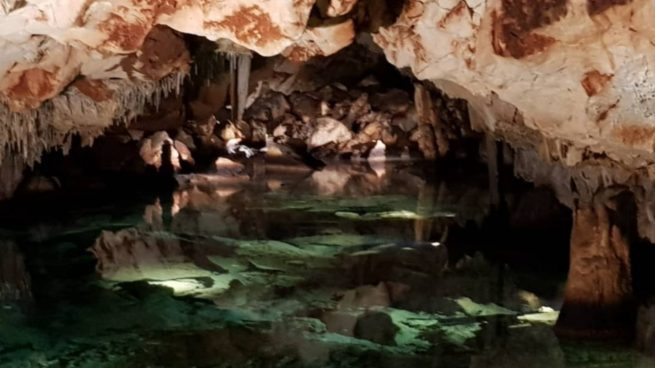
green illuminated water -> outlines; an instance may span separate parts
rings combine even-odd
[[[495,228],[494,215],[489,211],[485,176],[444,172],[409,164],[388,166],[383,175],[361,167],[325,168],[321,173],[273,174],[243,180],[196,177],[176,191],[157,198],[137,195],[129,197],[98,193],[51,201],[3,215],[0,250],[0,367],[544,367],[650,367],[649,362],[626,346],[560,342],[550,329],[557,316],[566,269],[566,244],[552,246],[565,252],[529,247]],[[515,209],[527,193],[517,192],[507,196]],[[536,241],[557,243],[561,235],[555,232]]]

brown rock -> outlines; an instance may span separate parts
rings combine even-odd
[[[177,71],[185,71],[189,69],[190,57],[183,38],[180,34],[165,26],[155,26],[148,34],[143,43],[136,59],[135,70],[153,80],[158,80]]]
[[[346,117],[343,121],[346,125],[350,126],[363,115],[368,113],[371,111],[371,107],[368,101],[368,96],[366,93],[362,93],[352,104],[348,113]]]
[[[381,93],[376,93],[371,96],[370,102],[373,109],[389,113],[395,115],[407,112],[411,103],[410,95],[405,91],[398,89],[393,89],[389,91]]]
[[[308,123],[321,115],[321,103],[320,99],[315,98],[309,95],[310,94],[296,92],[291,95],[289,99],[293,113],[305,123]]]
[[[244,165],[224,157],[219,157],[215,162],[215,166],[218,174],[225,176],[237,176],[241,174],[245,169]]]
[[[200,121],[204,121],[217,112],[225,106],[229,84],[227,75],[223,75],[215,82],[205,84],[204,82],[200,88],[198,98],[188,104],[194,119]]]
[[[633,304],[630,248],[624,227],[614,211],[606,206],[616,208],[616,203],[608,203],[583,204],[575,209],[571,236],[570,265],[563,305],[556,326],[556,334],[564,336],[581,336],[599,338],[628,335],[634,326],[636,311]],[[602,199],[597,196],[595,200],[600,203]]]
[[[85,78],[83,78],[76,81],[72,84],[72,87],[76,88],[83,94],[90,98],[96,102],[103,102],[109,100],[114,96],[111,90],[109,90],[103,82],[99,80],[92,80]]]
[[[279,121],[286,113],[290,112],[291,108],[286,98],[282,93],[270,90],[265,92],[258,98],[254,102],[245,112],[244,119],[249,120],[256,120],[268,122]]]

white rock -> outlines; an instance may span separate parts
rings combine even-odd
[[[314,131],[309,138],[308,142],[308,146],[310,149],[322,146],[329,143],[343,143],[352,139],[352,132],[341,122],[329,117],[322,117],[315,120]]]

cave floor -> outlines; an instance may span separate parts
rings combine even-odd
[[[559,341],[551,329],[560,308],[566,272],[566,244],[552,247],[565,251],[549,252],[539,242],[559,242],[559,234],[532,241],[538,249],[526,247],[524,242],[497,230],[497,214],[490,210],[485,170],[445,170],[415,163],[379,165],[375,171],[366,165],[330,166],[314,173],[270,166],[251,176],[207,174],[179,176],[180,188],[157,196],[136,194],[122,201],[107,193],[95,193],[92,198],[44,202],[43,206],[2,215],[0,261],[0,367],[519,367],[648,367],[653,365],[624,344]],[[507,192],[509,203],[518,203],[532,191]]]

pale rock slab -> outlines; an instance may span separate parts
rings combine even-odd
[[[316,118],[313,132],[309,138],[307,144],[310,149],[322,146],[329,143],[344,143],[352,139],[352,132],[340,121],[327,117]]]

